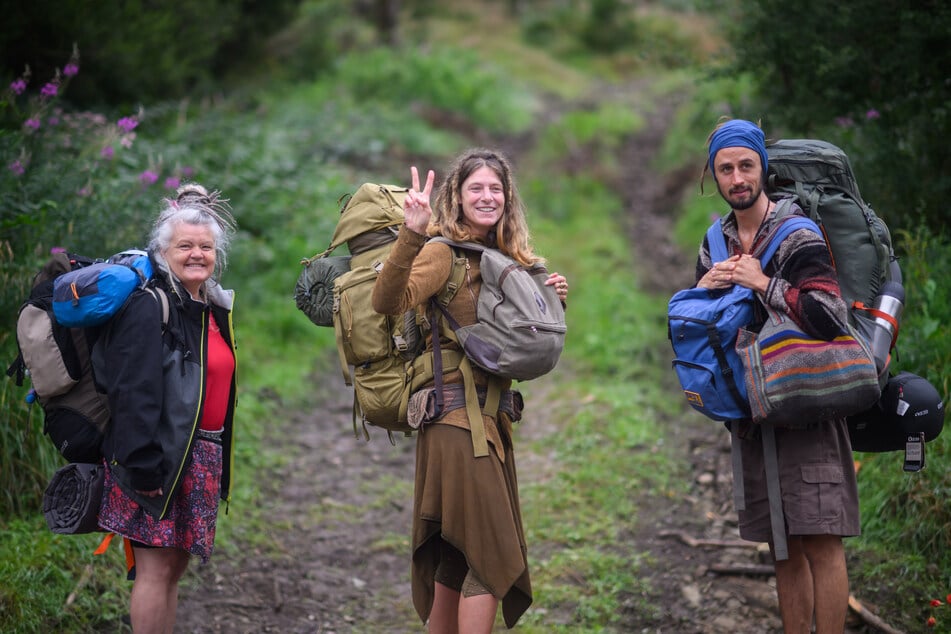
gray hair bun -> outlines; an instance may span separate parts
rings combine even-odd
[[[220,198],[220,192],[216,190],[209,193],[205,187],[197,183],[188,183],[179,187],[176,192],[176,206],[180,208],[193,207],[209,213],[224,232],[228,234],[233,233],[236,228],[236,224],[231,212],[228,200]]]

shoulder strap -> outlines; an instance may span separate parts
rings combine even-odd
[[[815,222],[802,216],[792,215],[782,219],[781,223],[775,230],[763,252],[759,257],[763,266],[765,266],[778,249],[782,241],[793,232],[800,229],[809,229],[821,236],[821,232]],[[711,258],[715,263],[727,259],[729,255],[722,229],[722,219],[718,219],[707,229],[707,237]],[[784,209],[777,212],[784,215]],[[791,203],[791,199],[786,199],[790,201],[787,205]]]
[[[789,216],[776,228],[769,242],[760,257],[762,265],[765,266],[778,249],[783,240],[796,230],[803,229],[811,230],[821,237],[822,235],[817,225],[810,219],[800,216]]]
[[[464,282],[468,263],[467,258],[458,251],[462,249],[467,249],[483,251],[487,248],[476,243],[466,242],[456,242],[441,236],[435,236],[427,240],[448,244],[452,249],[452,258],[450,276],[444,288],[435,296],[440,305],[447,306]]]
[[[168,296],[165,291],[157,287],[151,286],[147,286],[143,289],[152,295],[160,305],[162,316],[163,333],[168,326],[170,309]]]
[[[472,250],[481,251],[479,252],[485,251],[488,247],[479,243],[473,242],[457,242],[443,236],[436,236],[429,238],[429,241],[444,243],[455,247]]]
[[[711,224],[707,231],[708,246],[710,251],[710,255],[713,262],[719,262],[728,259],[729,255],[722,229],[722,219],[718,219]]]

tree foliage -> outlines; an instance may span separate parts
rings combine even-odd
[[[737,3],[732,15],[731,39],[736,51],[735,69],[750,73],[758,83],[769,131],[778,127],[796,135],[820,135],[846,148],[862,184],[863,194],[894,226],[910,227],[919,219],[936,229],[945,225],[948,215],[945,202],[951,195],[951,154],[948,150],[951,94],[951,5],[936,0],[883,2],[874,0],[834,3],[812,0],[793,3],[776,0]]]
[[[222,70],[243,60],[255,60],[261,55],[267,36],[285,25],[294,14],[301,0],[181,0],[171,3],[159,3],[142,0],[32,0],[7,7],[0,22],[0,48],[3,74],[12,77],[20,75],[28,64],[36,76],[47,76],[67,57],[75,44],[83,53],[84,80],[71,91],[71,101],[81,105],[132,104],[178,98],[211,86]]]

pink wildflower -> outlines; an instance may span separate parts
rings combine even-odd
[[[149,186],[155,183],[158,179],[159,175],[155,172],[151,170],[146,170],[139,175],[139,179],[142,184]]]
[[[67,63],[64,67],[62,72],[64,76],[68,77],[72,77],[79,73],[79,66],[74,63]]]
[[[122,131],[128,133],[133,131],[137,127],[138,123],[137,119],[134,117],[123,117],[118,120],[117,125]]]
[[[43,86],[40,92],[41,97],[46,98],[51,98],[56,96],[58,91],[58,87],[56,83],[50,82]]]
[[[112,160],[114,156],[114,148],[110,145],[106,145],[108,146],[104,146],[100,152],[100,157],[107,160]]]
[[[164,183],[165,189],[175,190],[179,187],[181,182],[179,178],[173,176],[165,179]]]
[[[866,113],[866,120],[874,120],[880,118],[881,115],[879,111],[875,109],[869,109]]]
[[[24,79],[21,78],[14,81],[10,84],[10,88],[13,93],[17,95],[21,94],[25,91],[27,84]]]
[[[195,171],[193,167],[188,166],[184,166],[186,167],[182,167],[181,172],[183,177],[188,178],[192,177],[193,176]]]
[[[31,117],[24,122],[24,126],[33,130],[37,130],[40,128],[41,124],[40,120],[36,118]]]
[[[82,197],[87,197],[92,194],[92,190],[90,186],[86,185],[81,188],[76,192],[77,196]]]
[[[853,121],[851,117],[844,116],[840,116],[835,118],[835,123],[840,127],[847,128],[853,126]]]
[[[130,134],[123,135],[120,140],[120,145],[126,149],[131,148],[136,137],[135,133],[128,133]]]
[[[25,172],[25,168],[22,163],[19,159],[12,161],[8,166],[9,170],[17,176],[22,176]]]

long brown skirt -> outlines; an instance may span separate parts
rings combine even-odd
[[[488,456],[475,459],[469,430],[437,422],[426,426],[418,438],[417,447],[413,529],[412,588],[414,605],[423,623],[428,620],[434,601],[434,574],[439,561],[441,538],[465,555],[467,563],[478,579],[502,604],[503,619],[510,629],[533,601],[518,494],[515,462],[509,432],[500,426],[502,442],[506,445],[503,462],[491,448]],[[486,424],[495,424],[491,418],[486,418]]]

